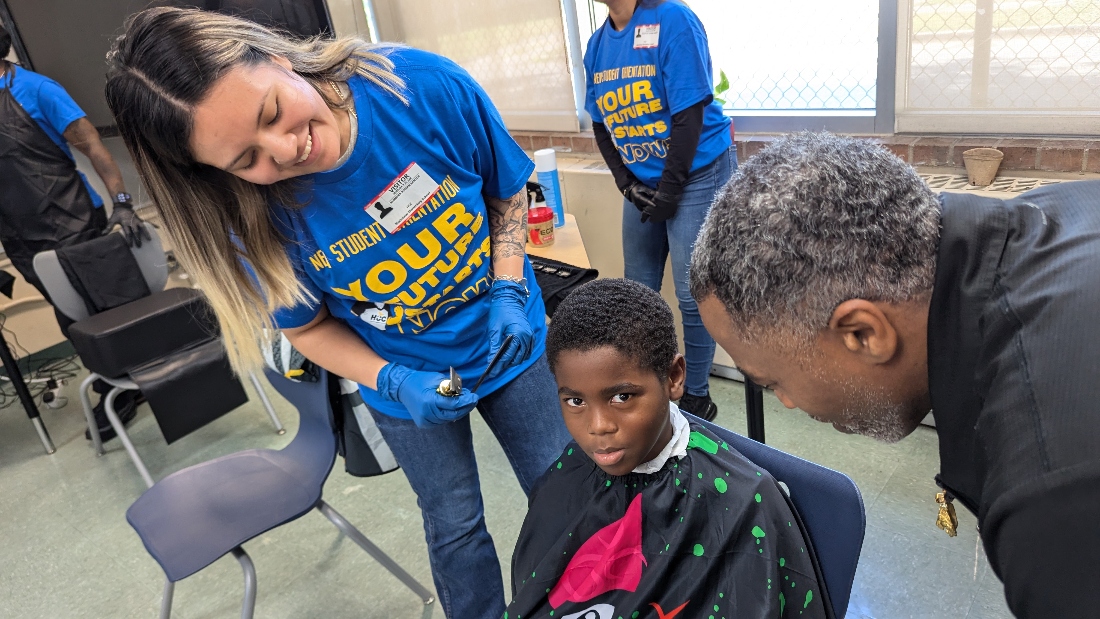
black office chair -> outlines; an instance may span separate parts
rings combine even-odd
[[[151,239],[130,250],[152,295],[92,316],[85,302],[67,276],[55,251],[41,252],[34,257],[34,269],[55,307],[75,322],[70,328],[71,339],[84,365],[91,373],[80,385],[80,395],[96,454],[103,455],[104,451],[87,388],[96,380],[103,380],[113,388],[103,399],[106,415],[138,471],[149,486],[154,481],[134,447],[114,408],[115,398],[124,391],[140,388],[126,374],[134,368],[189,348],[194,356],[209,358],[221,347],[221,342],[211,336],[212,326],[197,318],[206,311],[201,292],[187,288],[164,289],[168,279],[167,259],[157,232],[151,224],[144,223]],[[279,435],[285,432],[257,377],[250,373],[250,380]],[[98,346],[103,341],[113,342],[109,350]]]
[[[860,491],[854,482],[844,474],[786,453],[685,413],[691,419],[705,426],[743,455],[767,471],[787,487],[791,501],[794,505],[816,554],[827,594],[836,618],[844,618],[847,609],[866,528],[865,511]]]

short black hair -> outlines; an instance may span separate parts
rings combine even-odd
[[[588,351],[607,345],[665,378],[678,351],[674,319],[671,309],[657,292],[637,282],[625,279],[598,279],[577,287],[557,307],[547,333],[546,346],[550,367],[553,372],[563,351]]]
[[[11,44],[11,36],[2,23],[0,23],[0,63],[2,63],[10,52]]]

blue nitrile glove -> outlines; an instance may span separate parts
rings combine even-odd
[[[458,396],[444,396],[437,392],[440,382],[448,377],[440,373],[425,371],[416,371],[406,367],[389,362],[379,373],[377,380],[377,390],[380,396],[387,400],[403,404],[410,413],[415,424],[422,428],[453,422],[469,414],[478,403],[478,396],[464,388]]]
[[[523,362],[529,357],[534,343],[534,334],[527,317],[526,305],[528,292],[524,286],[516,282],[495,279],[490,292],[489,328],[490,350],[488,362],[494,357],[504,340],[509,334],[514,336],[508,349],[489,377],[497,376],[507,368]]]

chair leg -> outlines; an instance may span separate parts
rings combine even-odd
[[[404,584],[419,596],[425,605],[431,605],[435,600],[434,595],[401,567],[335,510],[321,499],[316,508],[343,533],[351,539]]]
[[[103,445],[98,429],[98,425],[94,418],[94,414],[88,391],[92,383],[101,376],[95,373],[92,373],[81,383],[79,393],[82,405],[95,451],[97,456],[105,455]]]
[[[48,455],[55,453],[56,449],[42,421],[38,410],[9,347],[4,339],[0,336],[0,361],[2,361],[11,383],[27,415],[30,419],[39,437],[44,449]]]
[[[174,590],[174,583],[166,578],[163,592],[161,610],[160,615],[160,619],[170,619]]]
[[[265,409],[276,429],[278,435],[285,435],[285,429],[282,425],[267,395],[263,388],[261,383],[253,371],[248,373],[253,386],[258,394]]]
[[[248,555],[241,546],[238,546],[231,551],[233,555],[238,561],[241,566],[244,573],[245,581],[245,592],[241,615],[241,619],[252,619],[254,613],[257,590],[257,578],[255,568],[253,563]]]
[[[35,428],[45,451],[47,455],[51,455],[56,452],[56,448],[53,443],[51,438],[40,417],[35,417],[31,418],[32,424]]]
[[[119,439],[123,444],[139,473],[148,487],[154,486],[154,481],[132,443],[127,433],[124,425],[118,417],[114,408],[114,402],[117,396],[124,390],[118,387],[114,387],[107,395],[105,402],[105,411],[107,416]]]

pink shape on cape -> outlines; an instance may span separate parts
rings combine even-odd
[[[608,591],[616,590],[635,591],[641,579],[642,567],[646,563],[641,550],[642,529],[641,494],[629,504],[625,516],[600,530],[582,544],[549,594],[548,600],[554,609],[566,602],[582,603]]]

